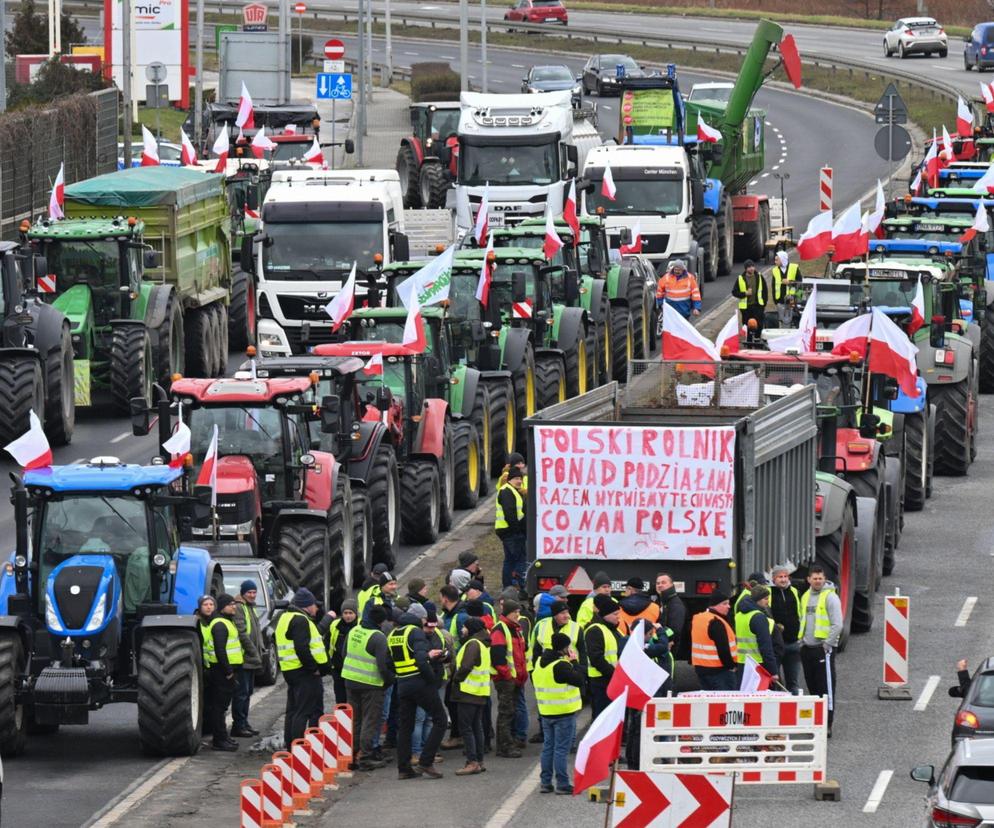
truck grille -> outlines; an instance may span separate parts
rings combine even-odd
[[[333,341],[333,336],[331,328],[331,321],[329,318],[325,324],[312,324],[308,326],[307,337],[304,336],[302,327],[296,326],[284,326],[284,330],[291,348],[292,353],[297,354],[306,353],[308,347],[321,344],[326,344]]]
[[[321,299],[316,297],[283,295],[277,297],[278,304],[284,318],[291,321],[318,320],[330,323],[330,318],[324,308],[329,302],[330,298]]]

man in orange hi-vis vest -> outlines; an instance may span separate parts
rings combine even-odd
[[[725,691],[735,691],[738,687],[736,670],[737,647],[734,630],[726,619],[730,610],[729,597],[718,590],[710,595],[708,609],[695,615],[692,620],[691,631],[691,662],[699,679],[702,690]]]

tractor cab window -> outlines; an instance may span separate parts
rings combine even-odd
[[[813,377],[817,391],[819,405],[841,407],[849,402],[846,398],[842,382],[838,374],[834,372],[823,372]]]
[[[429,137],[434,141],[444,141],[453,135],[457,134],[460,111],[459,109],[437,109],[431,113],[430,121],[431,129]]]
[[[97,321],[103,323],[119,315],[121,276],[119,269],[119,249],[117,241],[89,240],[55,241],[46,245],[46,253],[49,272],[56,274],[60,294],[75,285],[86,285],[90,289]],[[133,282],[138,283],[137,272]]]
[[[918,281],[909,279],[891,280],[878,280],[870,279],[870,297],[872,306],[899,307],[910,307],[915,295]]]
[[[512,304],[513,273],[519,271],[525,273],[525,294],[534,303],[536,298],[537,282],[541,283],[543,296],[545,300],[545,308],[551,304],[551,295],[549,289],[548,280],[537,280],[537,269],[531,265],[512,263],[499,263],[495,270],[491,288],[491,292],[498,306],[503,309],[510,309]]]
[[[453,272],[450,287],[449,299],[450,303],[449,314],[453,319],[472,321],[481,319],[481,309],[476,295],[480,274],[476,268],[471,271]]]

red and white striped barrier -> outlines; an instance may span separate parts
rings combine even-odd
[[[297,739],[292,742],[291,749],[292,791],[294,810],[303,809],[312,796],[310,783],[311,777],[311,759],[309,746],[304,739]]]
[[[284,824],[283,801],[283,772],[277,764],[267,764],[262,767],[260,777],[262,785],[262,828],[278,828]]]
[[[243,780],[240,784],[240,828],[262,828],[263,822],[262,800],[263,800],[262,784],[261,780]]]
[[[353,710],[350,704],[337,704],[334,710],[334,723],[337,739],[339,770],[347,771],[353,760]]]
[[[293,793],[292,766],[292,760],[290,752],[286,751],[280,751],[273,754],[273,762],[280,770],[282,777],[282,810],[285,821],[294,811]]]
[[[319,719],[319,727],[305,729],[305,737],[310,742],[312,751],[317,757],[323,774],[323,783],[333,786],[337,769],[337,754],[331,750],[331,741],[326,735],[325,730],[321,728]]]
[[[308,746],[311,755],[310,770],[310,780],[312,797],[319,795],[325,784],[325,771],[326,767],[323,746],[319,730],[315,728],[307,728],[303,737]]]
[[[895,594],[884,597],[883,683],[878,691],[878,698],[888,700],[911,700],[909,684],[910,601],[909,597],[900,595],[899,590],[895,590]]]
[[[832,211],[833,207],[833,167],[826,166],[819,169],[819,211]]]
[[[326,754],[330,756],[334,761],[334,766],[337,772],[341,772],[342,765],[340,758],[337,729],[336,731],[335,718],[334,713],[322,715],[319,719],[318,728],[321,732],[325,746]]]

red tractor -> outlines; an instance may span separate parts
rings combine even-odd
[[[412,208],[422,207],[432,209],[445,207],[447,189],[455,179],[458,159],[458,126],[460,114],[460,102],[414,103],[410,108],[412,135],[402,139],[396,162],[396,167],[404,193],[404,206]]]

